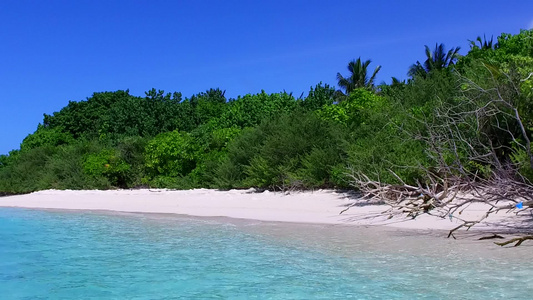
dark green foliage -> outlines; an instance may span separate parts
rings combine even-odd
[[[100,152],[87,155],[83,162],[83,169],[84,173],[94,178],[98,178],[102,177],[108,180],[108,181],[112,186],[123,187],[127,187],[127,177],[132,167],[122,159],[118,150],[112,149],[102,149]]]
[[[332,186],[331,175],[333,165],[342,161],[343,153],[343,136],[345,132],[342,127],[320,119],[312,113],[305,113],[296,111],[290,114],[283,114],[279,118],[266,121],[256,128],[244,131],[229,147],[228,160],[221,165],[218,171],[218,183],[224,187],[238,187],[253,186],[269,188],[298,187],[303,188],[326,186]]]
[[[7,155],[0,155],[0,169],[1,169],[8,166],[9,162],[10,164],[10,159],[12,159],[13,158]]]
[[[533,57],[533,28],[528,30],[521,30],[519,34],[514,35],[505,33],[498,37],[498,41],[496,49],[502,56],[509,55],[514,55],[528,57]]]
[[[516,165],[521,176],[523,176],[531,183],[533,183],[533,169],[531,165],[530,157],[527,154],[525,150],[521,148],[515,147],[513,152],[511,154],[511,158],[512,162]]]
[[[101,146],[95,143],[89,143],[84,142],[57,148],[57,152],[49,158],[43,172],[43,176],[39,179],[40,183],[44,188],[39,189],[49,188],[58,189],[96,189],[108,188],[112,186],[105,178],[92,178],[83,172],[83,163],[86,156],[99,150]]]
[[[126,185],[129,187],[134,187],[143,185],[143,179],[145,176],[145,169],[144,150],[148,140],[146,138],[138,137],[127,137],[118,141],[114,148],[119,152],[120,158],[131,167],[127,175]]]
[[[378,180],[385,183],[400,183],[397,178],[393,175],[393,172],[405,182],[409,184],[416,184],[417,180],[424,182],[425,173],[423,168],[427,168],[431,167],[431,163],[425,152],[425,145],[421,142],[410,139],[408,135],[399,131],[390,129],[388,130],[382,130],[359,139],[355,143],[351,145],[348,151],[348,163],[350,172],[363,173],[373,180]]]
[[[195,139],[192,138],[190,134],[183,132],[174,131],[163,133],[150,140],[146,146],[145,151],[145,160],[148,173],[153,176],[163,175],[172,177],[188,175],[195,167],[201,150],[200,146]]]
[[[152,137],[160,133],[176,130],[189,131],[217,116],[221,115],[226,106],[226,100],[222,91],[211,89],[205,93],[201,93],[183,101],[180,93],[165,94],[164,91],[152,89],[146,93],[144,98],[132,96],[126,91],[96,93],[85,101],[75,102],[71,101],[66,107],[52,115],[44,115],[43,128],[63,131],[77,138],[83,137],[88,139],[99,138],[110,138],[115,139],[124,136],[131,136]]]
[[[103,188],[110,187],[107,182],[98,178],[93,179],[87,177],[82,168],[83,159],[88,154],[98,150],[99,146],[93,143],[82,143],[73,144],[54,147],[50,146],[44,146],[31,149],[23,152],[10,159],[11,161],[0,173],[0,190],[12,193],[22,193],[45,189],[76,189]]]
[[[349,98],[337,105],[326,106],[317,112],[320,117],[340,123],[349,128],[351,133],[346,148],[346,157],[343,161],[344,165],[337,165],[334,172],[338,182],[342,183],[346,178],[346,174],[363,173],[375,180],[390,183],[398,183],[398,179],[394,176],[393,172],[405,182],[412,183],[424,176],[423,172],[419,167],[430,167],[431,165],[425,152],[425,144],[415,140],[406,131],[412,129],[418,129],[420,125],[413,117],[413,107],[404,107],[404,102],[410,102],[420,104],[426,111],[431,111],[432,107],[429,101],[424,104],[422,100],[414,99],[408,99],[409,95],[419,93],[411,83],[409,86],[396,86],[379,96],[367,90],[359,89],[352,91]],[[426,84],[421,86],[426,88]]]
[[[228,155],[221,163],[216,171],[215,182],[218,186],[225,189],[234,188],[244,188],[245,186],[242,182],[245,177],[244,168],[260,150],[261,145],[264,140],[264,134],[258,128],[245,128],[242,132],[235,140],[228,145]]]
[[[337,77],[338,85],[343,89],[344,89],[346,94],[350,93],[355,89],[361,88],[372,89],[374,88],[374,81],[377,74],[380,70],[381,66],[376,67],[376,68],[370,77],[368,75],[368,67],[372,60],[361,61],[360,57],[356,60],[352,60],[348,65],[348,69],[350,73],[349,77],[343,77],[341,73],[337,73]]]
[[[336,92],[334,88],[325,83],[324,87],[321,82],[320,84],[316,85],[315,88],[311,87],[307,97],[303,101],[299,101],[300,106],[306,110],[312,111],[317,110],[321,108],[326,105],[331,105],[336,101],[338,97]]]
[[[473,49],[486,50],[492,50],[499,46],[498,45],[498,44],[493,42],[493,38],[492,36],[490,40],[488,40],[485,35],[483,39],[479,36],[478,36],[475,41],[468,40],[470,41],[471,52]],[[476,43],[477,41],[479,44],[478,46]]]
[[[58,128],[70,134],[75,138],[86,137],[91,138],[98,137],[101,130],[108,130],[109,126],[108,122],[115,115],[110,115],[110,108],[118,103],[124,103],[135,102],[136,97],[130,96],[128,91],[119,91],[115,92],[94,93],[93,96],[85,101],[76,102],[72,101],[65,107],[52,115],[44,115],[43,127],[49,129]]]
[[[351,93],[345,100],[337,104],[324,105],[321,109],[316,111],[317,115],[321,118],[325,120],[335,121],[351,128],[354,128],[367,121],[370,116],[377,110],[385,104],[385,99],[365,89],[354,89]]]
[[[340,145],[333,145],[330,147],[318,148],[314,148],[302,158],[301,162],[302,166],[297,173],[297,177],[301,179],[304,187],[309,188],[333,187],[338,188],[345,188],[349,186],[346,176],[346,156],[344,147],[348,144],[342,144]]]
[[[194,129],[198,126],[206,123],[213,119],[218,117],[222,115],[227,108],[225,95],[225,92],[218,89],[210,89],[205,93],[201,93],[197,95],[191,97],[188,101],[194,112],[193,114],[194,120]],[[193,129],[191,127],[188,131]]]
[[[40,185],[39,178],[40,178],[49,158],[56,152],[56,149],[52,147],[39,147],[18,155],[15,157],[10,156],[9,162],[6,167],[1,169],[0,178],[0,188],[3,192],[14,193],[28,192],[40,189],[44,189],[48,187]]]
[[[409,84],[393,86],[383,90],[382,95],[395,105],[398,112],[404,111],[416,114],[418,118],[432,112],[435,105],[442,103],[451,103],[460,93],[460,84],[459,79],[456,75],[445,70],[441,71],[434,71],[423,77],[417,77],[416,80],[411,80]]]
[[[235,127],[215,129],[208,125],[206,126],[201,126],[190,134],[199,142],[201,151],[199,151],[196,167],[189,176],[195,187],[218,187],[215,182],[215,176],[216,168],[224,161],[227,156],[227,149],[232,140],[241,133],[241,129]]]
[[[477,178],[489,178],[501,162],[511,170],[519,170],[513,176],[533,180],[533,157],[530,153],[533,136],[533,55],[533,30],[523,30],[518,35],[502,34],[496,41],[478,38],[467,55],[459,57],[457,47],[446,51],[443,44],[437,44],[432,52],[426,45],[426,60],[412,65],[407,82],[394,78],[391,85],[382,84],[375,90],[374,80],[381,67],[368,74],[369,61],[354,60],[348,64],[349,77],[337,74],[338,84],[347,94],[321,83],[311,88],[306,98],[295,99],[291,93],[257,93],[226,100],[224,90],[211,89],[184,99],[181,94],[152,89],[142,97],[131,96],[128,91],[95,93],[85,101],[71,102],[58,112],[44,116],[43,124],[24,139],[19,150],[0,156],[0,193],[18,193],[50,188],[63,189],[126,188],[142,186],[173,188],[242,188],[257,187],[275,189],[302,188],[344,188],[349,186],[348,173],[362,173],[385,183],[425,183],[428,171],[438,175],[446,165],[453,176],[476,174]],[[472,157],[472,153],[485,151],[491,145],[497,162]],[[450,127],[450,113],[467,117]],[[462,140],[446,139],[455,133],[460,133]]]
[[[512,168],[518,169],[521,176],[531,179],[533,163],[528,156],[528,145],[533,137],[533,79],[530,75],[533,68],[533,30],[522,30],[518,35],[503,34],[498,38],[498,42],[491,47],[486,47],[480,42],[480,47],[474,44],[470,52],[459,61],[462,78],[461,90],[463,99],[470,99],[467,106],[460,108],[464,111],[479,109],[491,111],[487,114],[483,113],[470,122],[475,130],[470,130],[470,136],[476,137],[484,143],[478,147],[489,145],[495,149],[492,153],[496,154],[497,160],[493,161],[473,162],[477,169],[492,170],[499,168],[502,162]]]
[[[176,117],[180,115],[180,108],[181,94],[176,93],[171,97],[170,93],[164,94],[164,92],[153,89],[146,93],[146,98],[132,97],[123,98],[109,106],[105,113],[101,115],[103,120],[103,125],[99,129],[98,136],[107,135],[111,137],[118,136],[139,136],[146,137],[158,135],[158,133],[176,129],[180,125]]]
[[[75,141],[69,133],[64,131],[59,128],[46,128],[40,124],[37,129],[34,133],[27,136],[22,142],[20,147],[21,151],[26,151],[30,150],[34,148],[45,146],[51,146],[53,147],[71,143]]]
[[[297,105],[296,101],[292,95],[287,93],[280,93],[268,94],[263,91],[259,94],[253,95],[246,95],[230,101],[227,110],[216,120],[218,127],[225,128],[235,126],[239,128],[243,128],[257,126],[262,120],[271,118],[293,110]]]
[[[436,44],[433,52],[426,44],[425,49],[426,60],[422,64],[418,61],[410,67],[408,75],[412,77],[419,76],[424,77],[433,71],[439,71],[448,69],[453,66],[459,57],[459,53],[460,47],[452,48],[446,52],[444,44]]]

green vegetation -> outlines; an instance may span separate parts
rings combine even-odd
[[[45,116],[42,124],[22,141],[20,149],[0,157],[0,193],[21,193],[44,189],[96,189],[150,187],[164,187],[180,189],[205,187],[222,189],[255,187],[269,189],[350,188],[347,174],[363,173],[371,179],[387,183],[427,184],[427,173],[472,178],[488,178],[503,170],[527,183],[533,179],[533,159],[531,148],[533,123],[533,30],[523,30],[518,35],[502,34],[496,41],[477,38],[466,55],[460,57],[458,48],[445,49],[444,44],[436,44],[435,50],[425,47],[425,60],[412,65],[408,72],[410,77],[406,82],[393,78],[392,84],[375,85],[374,80],[381,67],[376,67],[371,75],[368,69],[371,60],[362,61],[360,57],[348,64],[349,76],[337,74],[338,84],[342,91],[321,83],[311,88],[307,96],[298,98],[287,92],[268,94],[264,92],[227,99],[223,90],[213,89],[183,99],[181,93],[168,93],[153,89],[140,98],[125,91],[95,93],[85,101],[71,102],[58,112]]]
[[[345,78],[339,72],[337,75],[338,85],[345,90],[346,94],[350,94],[354,89],[361,88],[374,89],[374,81],[377,74],[380,70],[381,66],[376,67],[369,79],[368,74],[368,67],[372,60],[369,60],[362,62],[360,57],[356,60],[351,61],[348,65],[348,69],[350,73],[350,76]]]

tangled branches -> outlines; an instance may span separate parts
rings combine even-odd
[[[513,180],[508,180],[501,178],[476,182],[466,182],[460,178],[437,178],[435,174],[429,175],[433,183],[426,185],[420,183],[416,186],[404,183],[398,184],[384,184],[370,179],[365,174],[350,174],[353,182],[362,193],[362,200],[384,203],[391,207],[385,212],[391,218],[395,215],[405,215],[413,219],[422,214],[429,214],[441,218],[452,218],[461,224],[450,230],[448,237],[454,237],[454,232],[462,228],[468,229],[484,221],[490,216],[501,211],[512,212],[520,211],[517,206],[522,205],[522,211],[533,208],[533,187]],[[485,211],[481,214],[463,217],[463,212],[472,205],[478,205]],[[342,213],[351,207],[347,207]]]
[[[351,175],[352,183],[362,192],[365,199],[384,202],[391,207],[387,212],[391,214],[399,213],[415,218],[421,214],[429,214],[457,220],[460,224],[449,232],[448,237],[454,237],[454,232],[462,228],[470,229],[484,221],[491,215],[504,211],[510,212],[529,211],[533,208],[533,186],[530,181],[533,173],[533,156],[531,146],[531,134],[528,129],[532,127],[533,122],[525,101],[532,101],[521,94],[520,84],[524,79],[517,78],[516,74],[505,73],[490,66],[482,64],[487,75],[482,84],[465,77],[458,76],[462,92],[460,96],[440,101],[431,112],[412,114],[411,118],[418,125],[405,129],[410,137],[424,143],[427,155],[432,163],[432,166],[417,166],[427,175],[413,184],[407,184],[391,170],[389,170],[397,180],[397,184],[389,184],[370,179],[366,174],[354,171]],[[473,204],[482,208],[483,212],[476,216],[465,217],[462,213]],[[532,238],[528,236],[497,244],[503,246],[516,241],[518,246],[524,241]]]

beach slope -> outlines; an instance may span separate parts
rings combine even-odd
[[[414,219],[398,216],[391,218],[385,212],[389,206],[360,203],[355,194],[327,190],[287,193],[265,191],[260,193],[253,190],[238,190],[222,191],[202,189],[173,191],[175,190],[141,189],[143,190],[97,190],[75,191],[46,190],[23,195],[0,197],[0,207],[14,207],[44,209],[99,210],[139,213],[165,213],[207,217],[225,217],[266,221],[324,224],[367,225],[381,225],[411,229],[434,230],[449,230],[457,226],[460,221],[428,215],[422,215]],[[477,228],[488,230],[495,229],[500,225],[503,229],[508,225],[514,214],[501,213],[492,216]],[[476,219],[486,211],[485,207],[471,206],[464,213],[462,217]],[[354,203],[357,204],[341,215],[341,211]]]

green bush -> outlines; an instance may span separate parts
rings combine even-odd
[[[228,107],[224,112],[217,120],[221,127],[228,128],[234,127],[243,128],[256,126],[261,123],[261,121],[277,117],[279,115],[294,110],[297,104],[292,94],[285,93],[278,93],[268,94],[263,90],[260,94],[250,95],[250,94],[234,99],[227,103]]]
[[[525,178],[531,183],[533,183],[533,169],[531,166],[529,158],[526,151],[523,149],[515,147],[511,156],[512,162],[517,166],[519,174]]]
[[[357,126],[362,123],[367,122],[370,115],[374,113],[374,111],[385,105],[385,99],[365,89],[356,89],[352,91],[347,99],[337,104],[324,105],[317,113],[318,116],[323,119],[337,122],[347,126]]]
[[[145,155],[144,153],[148,140],[147,138],[139,137],[126,137],[117,141],[114,147],[119,153],[120,158],[131,167],[128,173],[126,185],[129,187],[141,186],[147,183],[142,181],[146,176],[145,159]]]
[[[330,177],[333,166],[341,161],[344,154],[343,145],[343,140],[346,133],[346,128],[318,118],[314,113],[305,113],[298,110],[290,114],[284,114],[275,119],[264,122],[257,128],[246,130],[229,145],[228,159],[222,162],[217,171],[218,177],[217,182],[224,188],[253,186],[266,188],[293,187],[305,187],[332,186],[332,182]]]
[[[83,171],[88,175],[94,178],[105,177],[112,186],[123,187],[127,187],[129,174],[131,166],[121,158],[120,153],[117,149],[104,149],[96,153],[87,155],[83,163]]]
[[[335,102],[337,93],[335,89],[327,84],[326,83],[323,87],[322,83],[317,84],[314,88],[312,86],[307,97],[302,101],[298,101],[301,107],[308,111],[314,111],[319,109],[327,105],[331,105]]]
[[[38,147],[47,146],[58,146],[74,142],[72,135],[63,131],[62,129],[58,128],[46,128],[41,125],[39,125],[37,129],[34,133],[27,136],[23,141],[20,146],[21,151],[27,151]]]
[[[99,151],[100,147],[97,143],[80,142],[56,147],[46,146],[38,147],[10,156],[10,163],[4,168],[0,169],[0,191],[14,193],[23,193],[46,189],[83,189],[108,188],[110,185],[105,178],[92,178],[83,172],[83,159],[86,155]]]
[[[38,147],[19,154],[15,156],[10,156],[10,162],[6,167],[1,169],[0,176],[0,190],[4,192],[13,193],[25,193],[37,190],[51,188],[48,186],[42,184],[39,180],[46,172],[46,166],[49,159],[57,150],[54,147],[46,146],[44,147]]]
[[[12,159],[13,158],[8,155],[0,155],[0,169],[7,167]]]
[[[201,151],[200,147],[197,142],[190,134],[176,131],[164,133],[157,136],[148,142],[145,148],[145,157],[146,167],[150,175],[154,177],[160,175],[173,177],[184,176],[190,173],[196,166],[197,161]]]
[[[425,151],[425,145],[418,141],[413,140],[398,132],[379,131],[375,135],[359,139],[351,145],[348,151],[348,167],[347,172],[362,173],[374,180],[378,180],[384,183],[399,183],[397,179],[391,172],[391,171],[398,175],[405,182],[411,184],[415,184],[417,180],[425,181],[425,173],[423,168],[431,168],[431,163]]]

